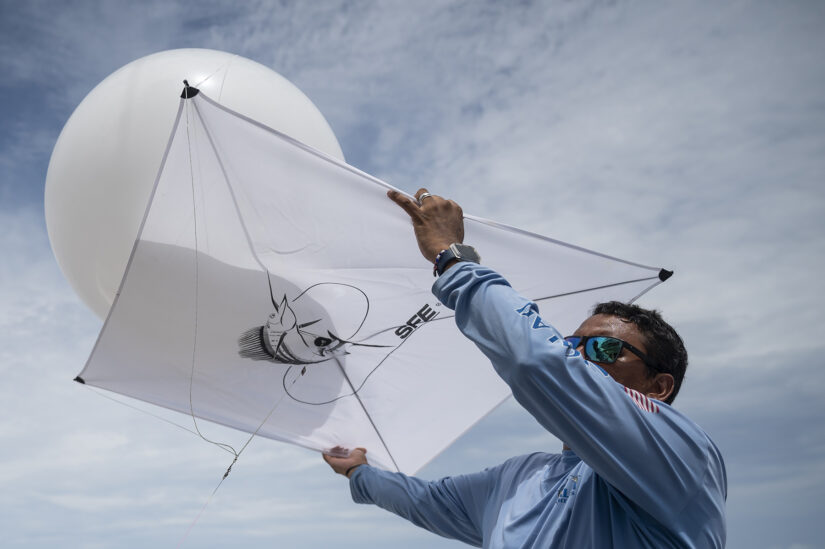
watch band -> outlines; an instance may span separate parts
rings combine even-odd
[[[444,271],[447,265],[453,260],[480,263],[481,258],[475,249],[471,246],[459,243],[453,243],[447,248],[441,251],[436,257],[434,264],[433,275],[440,276]]]

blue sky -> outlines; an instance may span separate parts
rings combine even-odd
[[[822,369],[825,245],[825,5],[820,2],[343,2],[23,2],[0,0],[0,258],[0,526],[7,547],[136,547],[177,545],[227,465],[225,454],[184,431],[113,402],[71,382],[87,358],[102,323],[74,295],[53,258],[44,226],[43,191],[49,156],[62,126],[87,92],[118,67],[152,52],[181,47],[205,47],[237,53],[271,67],[300,87],[327,117],[350,163],[410,192],[424,185],[459,202],[466,211],[639,262],[673,267],[677,275],[644,298],[643,304],[661,309],[686,340],[692,365],[676,405],[710,432],[726,457],[729,480],[729,548],[797,549],[822,547],[825,531],[820,512],[825,504],[825,373]],[[316,454],[266,440],[254,440],[184,543],[190,547],[457,547],[377,510],[351,503],[344,480],[332,475]],[[421,472],[428,478],[476,470],[522,452],[558,450],[560,444],[510,401],[491,415]],[[216,428],[216,436],[243,441],[242,435]]]

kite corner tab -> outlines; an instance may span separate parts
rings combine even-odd
[[[674,271],[667,270],[662,268],[659,272],[658,276],[661,282],[662,281],[663,282],[670,278],[674,273]]]
[[[187,80],[183,80],[184,86],[183,90],[180,97],[183,99],[188,99],[194,97],[199,93],[199,89],[194,87],[190,86]]]
[[[86,383],[84,379],[82,377],[79,376],[75,377],[74,380],[72,380],[81,384],[85,384]]]

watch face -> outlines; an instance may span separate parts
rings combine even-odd
[[[463,244],[456,243],[451,246],[452,247],[457,259],[479,263],[481,258],[475,249],[471,246]]]

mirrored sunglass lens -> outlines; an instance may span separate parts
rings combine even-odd
[[[615,362],[621,352],[622,342],[616,339],[607,337],[594,337],[587,340],[586,348],[587,354],[590,359],[597,362],[611,363]]]

